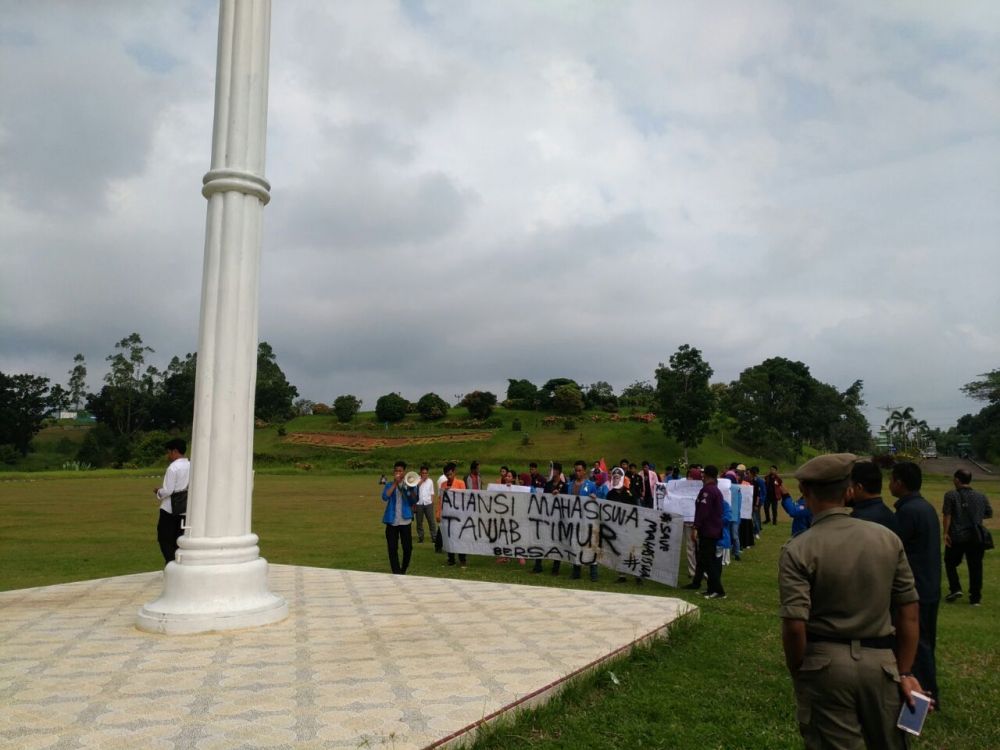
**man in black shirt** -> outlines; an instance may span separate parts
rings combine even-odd
[[[916,463],[904,462],[893,466],[889,487],[891,494],[898,499],[895,504],[898,532],[915,579],[915,584],[919,597],[919,636],[916,654],[912,669],[920,684],[936,701],[935,710],[941,710],[940,697],[936,677],[936,659],[935,654],[937,617],[940,600],[941,574],[940,524],[935,509],[919,493],[922,483],[922,471]]]
[[[545,494],[562,494],[566,488],[566,481],[562,471],[562,465],[558,462],[553,462],[550,479],[545,483],[544,490]],[[542,572],[543,568],[542,558],[536,558],[534,564],[532,572],[537,574]],[[553,560],[552,565],[552,575],[556,576],[560,573],[561,564],[561,560]]]
[[[881,524],[899,535],[899,529],[894,514],[884,503],[881,497],[882,483],[883,479],[880,468],[871,461],[859,461],[853,465],[850,478],[851,488],[851,500],[848,504],[853,508],[852,517]]]
[[[944,558],[950,593],[946,597],[946,602],[952,602],[962,596],[961,584],[958,575],[957,568],[965,556],[969,571],[970,605],[976,606],[980,605],[982,583],[984,551],[978,529],[984,518],[992,518],[992,508],[986,496],[974,490],[969,486],[972,480],[971,472],[959,469],[955,472],[953,480],[956,489],[945,493],[942,512],[946,548]]]

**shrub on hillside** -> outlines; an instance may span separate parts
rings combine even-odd
[[[474,419],[485,420],[491,415],[494,407],[497,403],[497,399],[496,395],[490,392],[478,391],[473,391],[465,396],[460,404],[468,409],[470,414]]]
[[[397,393],[390,393],[382,396],[377,400],[375,410],[376,415],[379,421],[384,422],[399,422],[405,417],[409,406],[409,402]]]
[[[426,420],[430,421],[439,420],[446,416],[448,411],[449,406],[447,402],[435,393],[431,392],[424,395],[418,400],[416,407],[417,412]]]
[[[338,421],[342,423],[349,423],[359,411],[362,403],[360,399],[352,395],[348,394],[339,396],[333,401],[333,410]]]
[[[512,420],[511,427],[512,431],[522,431],[522,424],[520,418],[516,418]]]
[[[559,385],[555,390],[552,401],[553,409],[560,414],[578,414],[582,412],[584,407],[584,398],[582,393],[579,388],[572,384]]]

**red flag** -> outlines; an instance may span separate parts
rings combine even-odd
[[[599,462],[599,465],[598,463],[600,469],[603,473],[607,474],[607,466],[604,457],[602,457]]]

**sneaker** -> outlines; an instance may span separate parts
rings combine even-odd
[[[725,594],[720,594],[716,592],[712,592],[704,596],[705,599],[723,599],[727,598]]]
[[[956,591],[948,594],[945,598],[945,602],[953,602],[962,597],[964,592],[960,591]]]
[[[979,607],[981,606],[981,602],[975,601],[977,602],[970,602],[970,606],[975,607]]]
[[[621,575],[617,577],[616,582],[617,583],[625,583],[628,581],[627,580],[626,576],[622,575]]]

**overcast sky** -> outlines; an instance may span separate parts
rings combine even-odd
[[[878,405],[908,405],[935,427],[981,408],[957,389],[1000,363],[1000,2],[577,2],[281,1],[273,7],[267,176],[274,188],[264,216],[259,332],[303,396],[322,402],[353,392],[371,409],[377,396],[396,389],[412,401],[431,389],[447,399],[478,388],[505,394],[506,378],[608,380],[616,389],[646,378],[683,342],[698,346],[723,382],[772,355],[802,360],[817,378],[843,389],[863,378],[870,420],[883,421]],[[199,188],[209,166],[218,14],[213,2],[0,2],[0,371],[40,373],[64,383],[75,353],[83,352],[96,390],[115,342],[136,330],[156,352],[149,360],[159,366],[196,348],[206,205]]]

